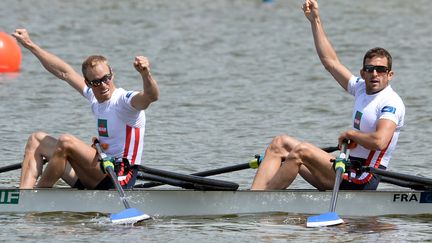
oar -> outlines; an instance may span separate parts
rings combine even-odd
[[[170,178],[172,179],[184,181],[199,184],[205,186],[211,187],[215,187],[215,189],[235,190],[240,186],[236,183],[227,181],[220,180],[201,177],[199,176],[183,174],[178,173],[159,169],[151,168],[146,166],[140,165],[138,165],[138,170],[153,175]]]
[[[315,227],[328,226],[340,224],[344,222],[338,215],[335,211],[339,189],[343,173],[345,172],[345,163],[349,156],[349,151],[347,147],[347,143],[343,143],[341,148],[341,152],[335,162],[335,180],[332,195],[330,203],[330,209],[328,213],[323,214],[315,216],[308,217],[306,225],[308,227]]]
[[[16,164],[9,165],[2,167],[0,167],[0,173],[11,171],[15,170],[20,169],[22,168],[22,164],[20,163],[14,163]],[[44,156],[43,159],[43,164],[47,163],[48,161]]]
[[[258,158],[253,158],[250,162],[241,164],[224,167],[216,169],[209,170],[195,173],[192,173],[191,175],[204,177],[221,174],[231,172],[247,169],[252,168],[258,168],[259,164],[258,163]],[[141,188],[149,188],[159,186],[166,184],[168,184],[176,186],[178,186],[173,183],[153,182],[149,182],[138,186]],[[138,175],[137,179],[145,180],[149,179],[148,177],[141,172]],[[159,180],[154,180],[157,181],[161,181]],[[164,176],[159,176],[162,177]]]
[[[216,169],[191,174],[194,175],[201,176],[203,177],[215,175],[232,172],[251,168],[258,168],[254,166],[254,162],[256,165],[256,159],[253,160],[252,159],[249,163],[245,163]],[[9,165],[2,167],[0,167],[0,173],[21,169],[21,163],[17,163],[15,164]],[[325,147],[321,149],[323,150],[330,153],[338,150],[338,147]],[[159,185],[163,185],[160,183],[155,183],[155,185],[151,186],[149,185],[148,187],[158,186]],[[140,179],[139,176],[138,179]]]
[[[215,190],[220,191],[236,191],[239,185],[235,183],[232,187],[231,184],[229,187],[217,185],[213,185],[198,183],[191,182],[177,179],[169,178],[164,176],[160,176],[146,173],[140,171],[140,178],[144,180],[152,181],[154,183],[160,183],[161,185],[165,184],[186,189],[200,190],[213,191]],[[149,184],[147,183],[143,184],[138,184],[133,187],[135,188],[149,188],[144,184]]]
[[[6,166],[0,168],[0,173],[6,172],[14,170],[20,169],[22,165],[20,164],[22,163],[17,163],[15,164],[14,164]]]
[[[210,170],[194,173],[190,175],[205,177],[222,174],[232,172],[238,171],[246,169],[254,169],[258,168],[261,161],[262,157],[258,157],[261,155],[256,155],[255,158],[246,163],[239,164]],[[138,186],[141,188],[149,188],[163,185],[168,183],[156,182],[149,182]],[[338,150],[340,149],[336,146],[329,146],[331,147],[326,147],[320,148],[326,152],[330,153]],[[143,180],[148,179],[148,177],[146,178],[143,174],[139,173],[137,179],[139,179]]]
[[[402,187],[410,188],[411,189],[421,191],[431,190],[432,188],[432,186],[430,185],[425,185],[420,183],[402,180],[401,179],[397,179],[390,177],[379,175],[381,178],[380,182],[387,183],[395,185]]]
[[[252,168],[253,169],[257,169],[259,166],[263,157],[260,155],[256,155],[254,159],[253,159],[247,163],[240,164],[211,170],[201,172],[193,173],[192,175],[200,176],[204,177],[221,174],[231,172]],[[331,146],[333,147],[326,147],[320,148],[326,152],[330,153],[338,150],[339,149],[336,145],[335,147]]]
[[[94,142],[97,151],[100,159],[100,162],[104,164],[104,168],[109,174],[116,189],[120,196],[120,200],[124,203],[125,210],[115,214],[111,214],[110,218],[112,223],[119,224],[133,224],[137,222],[145,220],[150,218],[150,216],[142,212],[135,208],[131,208],[127,200],[123,189],[118,181],[117,175],[115,174],[114,169],[113,159],[107,156],[103,151],[97,138]]]
[[[403,181],[408,182],[412,182],[420,184],[428,187],[432,187],[432,179],[424,177],[410,175],[394,172],[389,171],[378,168],[370,167],[363,167],[363,171],[370,172],[374,174]]]

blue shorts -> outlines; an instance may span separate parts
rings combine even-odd
[[[378,175],[373,175],[371,179],[371,180],[366,183],[362,184],[356,184],[352,182],[350,182],[346,180],[342,180],[340,187],[340,190],[376,190],[380,181],[380,177],[376,176]]]
[[[342,180],[340,187],[340,190],[376,190],[378,186],[381,179],[378,175],[373,174],[371,179],[366,183],[362,184],[356,184],[347,180]],[[361,158],[353,157],[350,156],[350,160],[353,161],[361,163],[363,165],[365,165],[366,159]],[[380,165],[379,168],[382,169],[386,169],[386,167]]]

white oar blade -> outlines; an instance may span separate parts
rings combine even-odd
[[[118,213],[112,214],[111,214],[110,218],[112,223],[117,224],[134,224],[134,223],[149,219],[151,218],[149,215],[145,214],[137,209],[133,208],[128,208]]]
[[[306,225],[308,227],[318,227],[331,226],[341,224],[345,222],[334,212],[330,212],[328,213],[322,214],[320,215],[308,217]]]

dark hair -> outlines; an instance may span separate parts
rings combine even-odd
[[[388,70],[392,70],[392,58],[390,54],[386,49],[380,47],[376,47],[367,51],[364,57],[363,62],[363,67],[365,64],[366,59],[370,59],[377,56],[382,57],[386,57],[388,62],[387,66]]]

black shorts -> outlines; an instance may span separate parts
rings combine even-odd
[[[107,190],[115,188],[114,184],[113,184],[112,180],[109,175],[106,175],[101,181],[94,189],[97,190]],[[133,188],[135,184],[138,171],[136,168],[134,168],[132,177],[126,185],[122,186],[123,189],[128,189]],[[82,183],[79,179],[78,179],[74,185],[73,184],[72,188],[81,189],[79,190],[87,189]]]
[[[376,190],[378,186],[381,179],[378,175],[373,174],[371,179],[366,183],[362,184],[356,184],[347,180],[342,180],[340,187],[340,190]],[[353,157],[350,156],[350,160],[353,161],[360,163],[365,166],[366,159],[361,158]],[[386,167],[380,165],[379,168],[382,169],[386,169]]]

